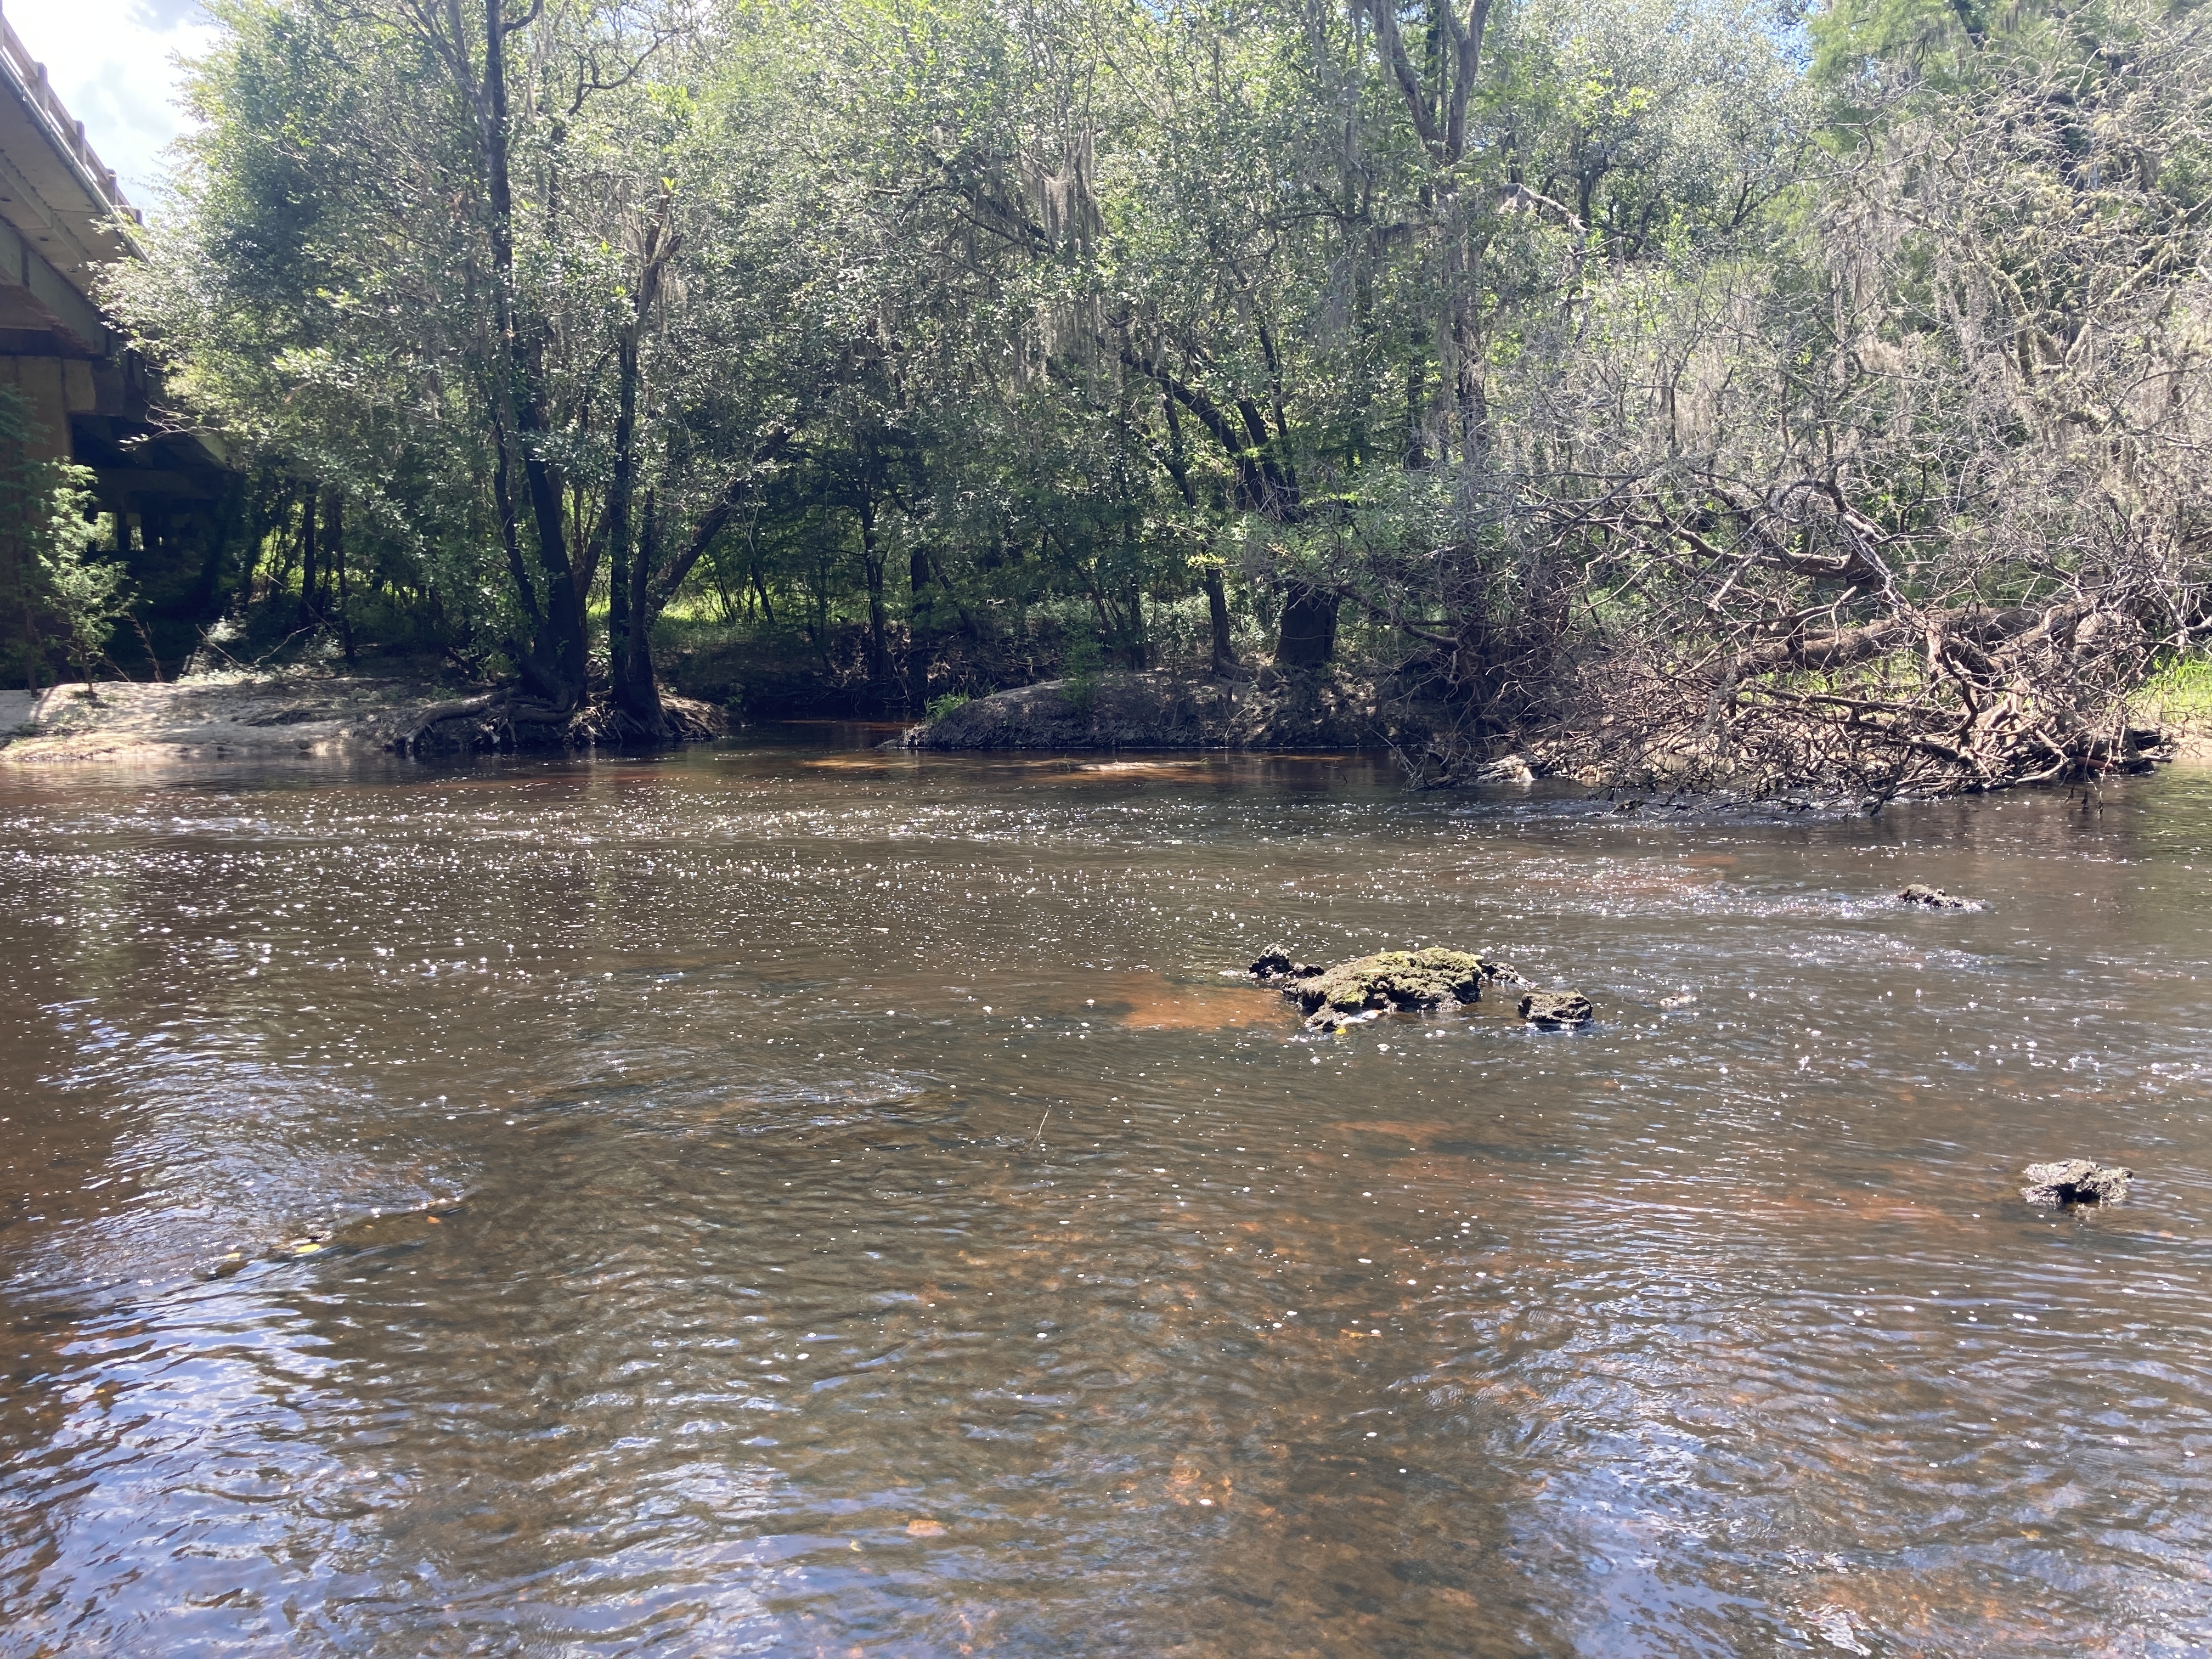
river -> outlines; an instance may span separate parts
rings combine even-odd
[[[897,757],[820,727],[657,759],[0,778],[0,1655],[2177,1655],[2212,1651],[2212,771],[2177,769],[2106,790],[1893,807],[1875,820],[1637,811],[1524,793],[1411,796],[1365,759]],[[1524,1029],[1511,1000],[1316,1038],[1240,968],[1275,943],[1316,961],[1409,942],[1484,947],[1598,1006],[1583,1032]],[[2137,1170],[2125,1205],[2058,1214],[2020,1200],[2023,1164],[2081,1152]],[[1887,899],[1910,878],[1985,900],[1978,913],[1915,914]]]

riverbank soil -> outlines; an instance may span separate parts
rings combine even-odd
[[[465,693],[431,683],[395,678],[348,679],[243,676],[170,682],[104,682],[88,690],[82,684],[57,685],[41,692],[0,691],[0,766],[77,762],[143,763],[337,758],[377,753],[419,727],[422,711]]]
[[[1228,678],[1186,667],[1048,679],[972,699],[908,729],[899,744],[916,750],[1388,750],[1400,755],[1423,785],[1510,781],[1531,776],[1530,760],[1515,756],[1455,775],[1433,741],[1455,726],[1455,715],[1433,678],[1417,672],[1362,672],[1341,664],[1316,671],[1285,671],[1268,665]],[[2163,735],[2161,743],[2137,742],[2165,759],[2212,760],[2212,695],[2185,699],[2148,688],[2137,704],[2138,719]],[[1680,757],[1662,755],[1639,787],[1662,787]],[[1597,772],[1554,765],[1548,775],[1575,775],[1586,783],[1600,781]],[[1790,787],[1818,787],[1824,780],[1783,780]]]
[[[404,678],[240,675],[151,683],[126,681],[63,684],[39,692],[0,690],[0,766],[94,762],[129,764],[343,759],[392,751],[448,755],[518,746],[589,747],[598,734],[591,708],[556,726],[502,724],[501,697],[485,688]],[[723,728],[717,711],[680,697],[665,697],[672,725],[687,738],[717,735]]]
[[[1287,672],[1267,667],[1248,678],[1229,678],[1170,670],[1103,672],[1093,678],[1052,679],[975,699],[911,729],[902,741],[909,749],[941,750],[1350,750],[1383,747],[1410,734],[1407,716],[1387,707],[1374,683],[1342,670]]]

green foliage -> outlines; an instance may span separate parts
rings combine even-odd
[[[2136,700],[2136,706],[2152,719],[2201,727],[2212,723],[2212,659],[2201,655],[2182,656],[2164,664],[2145,681]]]
[[[1042,648],[1056,607],[1088,610],[1117,660],[1148,660],[1152,617],[1194,599],[1224,544],[1244,550],[1224,574],[1237,617],[1273,611],[1276,543],[1346,543],[1347,506],[1390,489],[1406,459],[1480,447],[1480,392],[1453,391],[1462,361],[1510,367],[1580,240],[1619,260],[1724,230],[1769,196],[1794,126],[1792,77],[1759,13],[1711,0],[1689,11],[1638,0],[1500,14],[1472,101],[1484,139],[1447,158],[1425,149],[1352,15],[1132,9],[1085,0],[1020,15],[957,0],[917,10],[865,3],[673,15],[641,35],[639,13],[589,4],[530,14],[511,40],[507,140],[521,211],[503,222],[488,195],[479,0],[435,15],[387,0],[336,11],[290,0],[217,0],[218,45],[194,70],[198,132],[174,182],[179,207],[113,295],[194,410],[290,474],[343,489],[351,541],[386,593],[412,592],[453,634],[529,656],[563,565],[586,589],[702,540],[688,580],[728,623],[802,637],[839,674],[848,649],[878,696],[926,701],[928,641],[952,635],[1022,658]],[[498,316],[500,233],[511,237],[514,327]],[[622,337],[637,330],[634,427],[624,427]],[[557,518],[526,510],[524,470],[542,465]],[[1509,183],[1559,208],[1500,213]],[[628,605],[586,598],[588,617],[626,617]]]
[[[88,521],[90,475],[82,469],[70,469],[76,476],[62,482],[50,495],[48,528],[38,557],[42,597],[52,619],[52,642],[67,657],[80,679],[91,683],[119,618],[125,613],[131,600],[130,585],[121,565],[91,557],[92,526]]]
[[[929,700],[925,709],[929,721],[935,722],[945,720],[973,700],[968,693],[951,692],[939,695]]]
[[[1101,672],[1104,665],[1104,650],[1095,638],[1083,637],[1072,643],[1064,654],[1061,664],[1062,693],[1068,703],[1079,714],[1088,714],[1095,705]]]
[[[1810,19],[1763,0],[1534,0],[1482,13],[1345,3],[1144,7],[1090,0],[1012,9],[968,0],[668,11],[586,3],[502,14],[503,124],[480,47],[500,0],[427,9],[398,1],[219,0],[173,217],[115,294],[196,412],[244,439],[278,476],[341,490],[363,562],[458,648],[553,696],[602,662],[620,689],[664,611],[874,707],[931,708],[934,695],[1051,670],[1087,708],[1105,663],[1229,659],[1283,618],[1338,616],[1337,641],[1449,688],[1481,741],[1570,714],[1624,650],[1651,648],[1657,686],[1821,620],[1844,628],[1891,608],[2034,601],[2148,563],[2112,538],[2195,548],[2190,396],[2203,356],[2203,52],[2162,0],[2099,0],[2073,13],[1955,0],[1842,0]],[[265,535],[259,592],[289,593],[298,507]],[[1888,538],[1881,580],[1835,551],[1844,534]]]
[[[88,684],[102,660],[115,623],[129,606],[130,588],[122,567],[94,556],[98,533],[90,491],[92,475],[83,468],[33,458],[27,447],[36,436],[15,387],[0,386],[0,675],[9,683],[40,684],[64,662]]]

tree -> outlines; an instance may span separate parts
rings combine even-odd
[[[91,477],[83,468],[33,458],[27,447],[36,434],[16,388],[0,386],[0,672],[37,688],[59,658],[86,683],[88,696],[117,621],[129,605],[129,585],[121,566],[94,556],[99,534],[90,492]]]

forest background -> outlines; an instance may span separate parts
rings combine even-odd
[[[1998,787],[2130,763],[2130,694],[2203,633],[2212,73],[2203,12],[2159,0],[1844,0],[1813,15],[1761,0],[1250,0],[1247,4],[993,0],[212,0],[219,43],[190,77],[198,128],[175,156],[174,198],[107,298],[163,374],[176,420],[222,434],[242,469],[221,526],[190,545],[103,514],[75,479],[17,461],[0,471],[15,550],[9,670],[19,684],[107,655],[141,671],[427,654],[505,690],[509,723],[555,728],[595,705],[605,732],[660,738],[671,666],[714,661],[733,698],[916,716],[1004,685],[1164,665],[1190,676],[1356,677],[1419,716],[1418,777],[1464,778],[1507,752],[1591,778],[1903,790]]]

